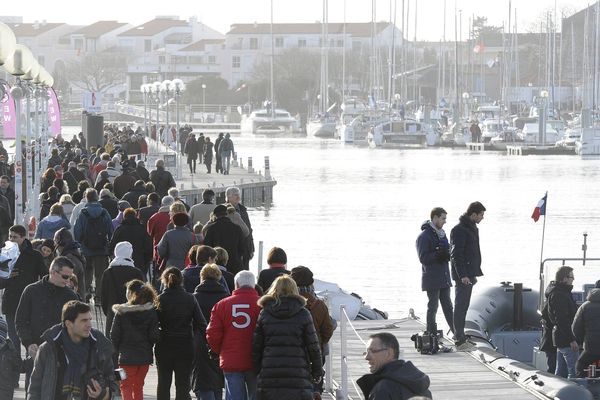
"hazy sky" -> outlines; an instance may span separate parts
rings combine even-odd
[[[34,0],[29,7],[18,1],[3,1],[0,13],[4,16],[22,16],[25,22],[29,22],[45,20],[49,22],[65,22],[70,24],[83,25],[102,20],[116,20],[138,25],[152,19],[158,15],[174,15],[184,19],[194,16],[212,28],[223,33],[227,32],[232,23],[270,22],[270,0],[103,0],[86,2],[58,0],[51,1]],[[468,31],[469,18],[473,15],[480,16],[487,16],[490,24],[499,25],[508,20],[508,0],[446,0],[447,13],[446,38],[453,39],[454,33],[454,9],[462,10],[463,39]],[[443,34],[443,18],[444,0],[404,0],[405,8],[409,8],[410,13],[407,34],[411,40],[414,34],[414,17],[415,3],[417,10],[417,39],[422,40],[439,40]],[[557,9],[559,16],[563,7],[575,11],[585,8],[593,0],[512,0],[512,8],[517,10],[517,19],[519,31],[526,31],[545,11]],[[322,0],[274,0],[274,23],[292,22],[314,22],[322,19]],[[329,22],[342,22],[344,15],[344,3],[346,3],[346,21],[351,22],[367,22],[371,20],[371,0],[329,0]],[[376,0],[376,20],[390,20],[390,4],[396,2],[397,11],[396,24],[401,27],[401,18],[402,0]]]

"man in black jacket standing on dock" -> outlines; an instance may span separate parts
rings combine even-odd
[[[479,235],[477,225],[483,220],[486,209],[480,202],[473,202],[469,206],[465,214],[461,215],[459,222],[452,230],[450,236],[450,249],[452,272],[452,277],[455,281],[454,337],[457,350],[462,351],[472,350],[473,346],[467,339],[464,332],[466,314],[469,307],[473,286],[477,281],[477,277],[483,275],[481,268],[481,255],[479,243]]]

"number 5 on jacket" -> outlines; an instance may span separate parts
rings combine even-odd
[[[234,328],[241,329],[247,328],[251,322],[251,316],[246,312],[238,310],[241,309],[250,309],[250,304],[232,304],[232,316],[234,319],[240,317],[244,319],[244,322],[240,324],[235,320],[232,321],[232,325]]]

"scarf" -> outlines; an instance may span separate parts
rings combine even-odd
[[[433,228],[437,235],[440,240],[446,238],[446,235],[444,230],[440,228],[439,230],[437,227],[432,223],[434,222],[429,221],[429,225]]]
[[[67,331],[66,327],[63,327],[60,337],[63,347],[66,363],[66,367],[63,378],[62,391],[63,396],[69,397],[70,394],[73,398],[80,398],[84,392],[84,385],[83,378],[86,368],[86,363],[90,348],[90,344],[89,339],[84,339],[79,344],[72,341]]]

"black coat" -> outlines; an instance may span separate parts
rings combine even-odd
[[[248,236],[245,239],[245,247],[243,257],[249,260],[250,253],[254,253],[255,249],[253,239],[253,232],[248,213],[246,208],[243,204],[239,203],[236,207],[236,211],[239,213],[250,232]]]
[[[193,332],[205,332],[207,324],[193,295],[186,292],[182,286],[175,288],[166,288],[163,293],[159,295],[159,306],[158,311],[161,333],[161,342],[167,340],[181,341],[192,339]]]
[[[417,237],[416,245],[418,256],[422,266],[422,290],[425,291],[452,287],[448,262],[450,260],[449,245],[446,236],[440,239],[434,228],[430,224],[427,220],[421,227],[422,233]]]
[[[600,289],[592,289],[588,295],[587,301],[577,310],[572,326],[572,330],[576,338],[578,343],[583,343],[586,352],[596,355],[600,354]]]
[[[552,336],[554,345],[559,348],[568,347],[570,343],[576,340],[572,330],[572,324],[577,310],[577,306],[571,295],[572,285],[568,285],[563,283],[556,283],[554,287],[550,289],[548,297],[548,311],[551,322],[555,325]]]
[[[212,153],[213,149],[213,143],[211,142],[205,142],[204,147],[204,152],[203,156],[205,165],[209,165],[212,163],[213,155]]]
[[[110,338],[118,355],[118,361],[120,365],[144,365],[153,363],[153,345],[159,340],[159,329],[158,316],[153,304],[148,303],[143,305],[119,304],[113,306],[113,311],[115,315],[110,334]]]
[[[103,196],[99,201],[99,202],[103,208],[107,211],[111,218],[112,219],[116,218],[118,214],[119,210],[118,209],[118,201],[110,196]]]
[[[219,218],[208,226],[204,241],[204,245],[215,247],[219,246],[225,249],[229,255],[229,259],[226,266],[228,271],[235,275],[238,272],[242,270],[241,256],[244,250],[244,239],[242,229],[225,216]]]
[[[0,289],[4,289],[2,297],[2,313],[11,315],[15,314],[19,301],[24,290],[27,286],[35,282],[48,273],[48,269],[44,263],[43,256],[38,251],[34,250],[29,240],[25,239],[20,249],[20,254],[13,269],[18,275],[12,278],[6,279],[0,279]]]
[[[289,275],[291,272],[284,268],[270,268],[266,269],[260,271],[257,282],[257,284],[264,290],[262,291],[266,293],[269,288],[275,279],[280,276],[285,274]]]
[[[134,217],[124,218],[121,223],[114,232],[109,244],[109,253],[113,255],[116,245],[120,242],[127,241],[131,243],[133,250],[132,258],[136,267],[141,270],[144,274],[148,271],[149,264],[152,259],[153,251],[152,240],[148,234],[145,227],[141,225],[138,219]]]
[[[197,349],[192,382],[192,388],[194,392],[200,390],[205,391],[209,390],[214,391],[222,389],[224,384],[222,371],[219,366],[219,362],[218,357],[210,357],[208,347],[204,338],[198,338],[196,345]],[[196,287],[194,295],[200,307],[202,313],[206,321],[210,320],[211,311],[213,306],[219,301],[229,295],[219,282],[212,279],[208,279]]]
[[[160,207],[159,205],[152,205],[141,208],[138,212],[138,216],[140,223],[141,224],[146,228],[147,223],[150,218],[156,213],[157,213]]]
[[[138,209],[138,204],[139,198],[143,195],[147,195],[147,193],[145,189],[145,187],[133,187],[130,191],[123,195],[122,200],[128,201],[132,208],[137,209]]]
[[[146,168],[141,166],[137,166],[135,172],[135,173],[139,178],[145,182],[151,181],[150,180],[150,174]]]
[[[431,393],[428,389],[430,384],[430,380],[428,376],[413,365],[411,361],[397,360],[386,364],[373,374],[367,374],[358,379],[357,382],[363,393],[366,400],[394,399],[395,400],[406,400],[416,396],[422,396],[431,397]]]
[[[71,300],[79,300],[78,295],[68,287],[59,287],[49,282],[49,277],[45,275],[42,279],[27,286],[23,292],[17,308],[15,320],[17,333],[23,345],[27,347],[31,344],[42,344],[42,334],[49,328],[61,322],[62,309],[64,304]]]
[[[481,255],[480,251],[478,229],[475,223],[471,221],[467,215],[463,214],[459,220],[460,222],[451,230],[450,239],[450,250],[452,270],[452,278],[457,281],[464,277],[468,277],[473,281],[475,277],[483,275],[481,268]]]
[[[134,279],[144,280],[142,272],[136,267],[125,265],[112,265],[103,272],[101,283],[101,306],[104,313],[107,317],[105,333],[109,336],[114,316],[112,306],[116,304],[122,304],[126,302],[126,283]]]
[[[281,297],[278,305],[272,296],[263,296],[259,301],[259,305],[263,307],[259,315],[254,333],[252,354],[254,367],[258,375],[257,380],[257,399],[278,399],[311,400],[313,395],[313,387],[312,380],[322,376],[322,365],[320,345],[311,314],[305,307],[305,299],[300,296],[289,296]]]
[[[185,142],[185,146],[184,151],[188,158],[188,161],[197,159],[198,155],[198,146],[195,137],[191,137]]]
[[[554,346],[552,338],[552,333],[554,325],[550,318],[549,313],[548,302],[548,298],[550,291],[554,286],[554,282],[551,282],[548,286],[545,291],[545,296],[546,300],[542,309],[541,313],[541,317],[542,335],[540,341],[539,350],[547,352],[556,352],[556,346]]]
[[[166,196],[169,189],[176,186],[176,184],[171,173],[163,168],[157,168],[150,173],[150,179],[154,185],[157,193],[162,197]]]

